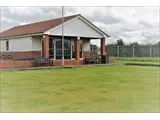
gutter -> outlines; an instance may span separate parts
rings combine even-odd
[[[11,36],[4,37],[0,37],[0,40],[3,40],[16,38],[27,37],[34,36],[43,35],[45,33],[35,33],[37,34],[33,34],[23,35]]]

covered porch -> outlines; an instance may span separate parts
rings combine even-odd
[[[63,23],[56,27],[44,32],[43,37],[42,48],[43,54],[42,52],[42,57],[50,59],[53,61],[53,65],[79,65],[84,64],[84,59],[91,55],[90,47],[90,43],[91,39],[98,39],[100,43],[100,56],[104,56],[106,54],[105,45],[105,39],[110,36],[108,35],[93,24],[81,15],[78,15],[77,17],[69,21]],[[62,36],[64,39],[64,45],[63,45],[62,44]],[[64,46],[64,49],[63,47],[61,46]]]
[[[51,65],[55,66],[59,66],[76,65],[81,65],[85,64],[84,61],[87,57],[91,56],[90,43],[91,39],[94,39],[99,40],[100,44],[100,55],[101,57],[105,55],[106,54],[105,45],[105,37],[100,37],[102,38],[96,37],[82,37],[68,36],[64,36],[64,47],[62,50],[62,36],[57,36],[49,35],[45,34],[44,36],[43,34],[42,45],[42,50],[41,57],[44,58],[49,59],[51,60],[53,64]]]

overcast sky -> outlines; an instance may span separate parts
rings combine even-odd
[[[64,7],[64,15],[67,15],[80,14],[89,20],[98,27],[102,29],[104,32],[108,33],[112,37],[107,40],[108,43],[112,43],[116,41],[118,38],[122,38],[124,41],[128,43],[138,41],[136,42],[143,43],[151,43],[149,42],[156,43],[159,39],[159,29],[160,25],[159,21],[159,8],[157,7]],[[26,24],[39,21],[51,19],[58,17],[61,17],[62,8],[60,7],[1,7],[1,30],[5,30],[15,26],[20,25]]]

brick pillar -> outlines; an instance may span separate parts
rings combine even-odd
[[[100,43],[101,47],[100,45],[101,49],[100,47],[101,51],[101,56],[104,55],[105,55],[105,38],[101,38],[101,45]]]
[[[43,41],[43,45],[44,55],[45,58],[49,58],[49,35],[44,35]]]
[[[75,51],[75,58],[76,60],[80,60],[80,39],[79,41],[78,39],[74,41]]]

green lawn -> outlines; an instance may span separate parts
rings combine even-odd
[[[132,63],[145,64],[160,64],[160,62],[156,62],[148,61],[147,62],[143,61],[137,61],[123,60],[115,60],[116,63],[124,64],[127,63]]]
[[[147,57],[134,57],[136,58],[128,57],[121,57],[117,58],[115,57],[111,57],[112,60],[113,58],[116,63],[123,63],[121,64],[130,63],[135,63],[150,64],[160,64],[160,57],[151,57],[153,58]]]
[[[83,67],[68,69],[39,70],[10,72],[5,72],[1,73],[1,82],[0,86],[1,90],[1,112],[160,112],[160,104],[159,97],[160,99],[159,88],[159,68],[155,67],[125,66],[112,66],[90,67]]]
[[[148,57],[133,57],[135,58],[131,57],[120,57],[118,58],[114,57],[115,60],[124,61],[131,61],[144,62],[153,62],[151,63],[156,62],[160,62],[160,57],[150,57],[152,58]]]

